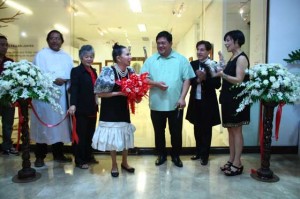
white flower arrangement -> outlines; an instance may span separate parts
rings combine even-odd
[[[37,66],[32,63],[26,60],[22,60],[19,62],[13,62],[9,61],[4,63],[4,70],[0,76],[0,99],[1,103],[5,104],[14,103],[19,99],[35,99],[43,101],[52,105],[55,110],[61,113],[63,112],[60,106],[57,102],[60,97],[60,89],[53,84],[54,79],[51,74],[43,74]]]
[[[267,102],[271,102],[293,104],[300,100],[300,77],[293,74],[289,72],[286,68],[279,64],[258,64],[246,71],[250,76],[250,80],[242,83],[235,87],[241,87],[244,89],[236,97],[243,97],[243,99],[236,111],[241,112],[245,107],[245,106],[253,104],[254,102],[262,100]]]

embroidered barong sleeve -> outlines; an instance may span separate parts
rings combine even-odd
[[[95,83],[94,90],[94,92],[95,94],[100,93],[111,92],[113,89],[115,83],[115,79],[113,69],[109,66],[105,67],[103,67],[101,72]]]

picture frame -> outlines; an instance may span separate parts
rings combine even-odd
[[[112,60],[105,60],[105,66],[110,66],[114,65],[114,61]]]
[[[96,69],[97,73],[97,74],[101,74],[100,73],[102,69],[102,62],[94,62],[92,65],[92,67]]]

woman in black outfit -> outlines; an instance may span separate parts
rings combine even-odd
[[[243,148],[243,141],[242,126],[250,123],[250,107],[248,106],[241,112],[237,113],[236,111],[239,106],[240,102],[242,101],[242,97],[236,98],[238,93],[240,93],[242,89],[232,87],[235,85],[249,80],[249,75],[245,73],[249,66],[249,61],[247,55],[241,50],[241,46],[245,43],[245,39],[244,35],[241,31],[237,30],[233,30],[225,34],[224,38],[225,44],[227,51],[232,53],[231,57],[227,64],[226,68],[222,71],[220,71],[217,75],[223,78],[222,88],[220,96],[220,101],[222,109],[222,126],[228,129],[229,137],[229,142],[230,156],[228,161],[225,165],[220,168],[224,173],[225,175],[230,176],[239,175],[243,172],[243,168],[241,160],[241,156]]]
[[[92,146],[91,148],[92,138],[95,130],[96,122],[96,115],[98,110],[98,106],[96,102],[96,98],[94,92],[94,84],[97,78],[97,75],[95,69],[91,67],[94,59],[94,50],[92,46],[88,45],[83,45],[79,51],[79,56],[82,63],[77,67],[72,69],[71,74],[71,92],[70,107],[68,112],[72,115],[75,114],[76,118],[76,130],[79,138],[79,142],[73,144],[73,150],[75,158],[75,162],[76,166],[82,169],[89,169],[89,163],[98,163],[92,154]]]
[[[212,46],[210,42],[202,40],[196,44],[197,54],[198,60],[190,62],[197,77],[191,79],[191,89],[189,102],[187,112],[186,119],[194,125],[194,134],[196,142],[196,154],[190,158],[193,160],[200,160],[201,165],[207,165],[209,157],[209,152],[211,144],[212,132],[212,127],[221,123],[220,120],[220,116],[216,92],[215,89],[219,89],[221,85],[221,81],[220,77],[212,77],[209,65],[211,61],[208,56],[212,48]]]
[[[128,149],[134,147],[134,139],[133,135],[135,128],[131,123],[127,99],[126,95],[121,92],[121,87],[115,82],[124,78],[129,78],[130,73],[131,74],[135,72],[130,66],[131,56],[129,51],[126,47],[116,44],[114,44],[112,55],[115,64],[114,66],[104,67],[96,82],[94,91],[101,99],[100,119],[99,124],[94,134],[92,146],[95,149],[103,151],[110,151],[112,162],[112,166],[111,173],[112,177],[118,177],[119,175],[118,167],[116,159],[116,155],[117,151],[122,151],[122,159],[121,168],[133,174],[135,169],[129,166],[127,161]]]

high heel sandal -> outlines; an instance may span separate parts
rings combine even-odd
[[[126,167],[122,164],[121,163],[121,168],[125,170],[130,173],[134,173],[135,169],[131,167]]]
[[[111,172],[111,176],[114,177],[118,177],[119,175],[119,173],[118,168],[115,170],[112,169]]]
[[[231,165],[230,169],[224,171],[224,174],[227,176],[234,176],[242,174],[243,170],[243,166],[242,165],[239,167],[232,165]]]
[[[222,171],[229,170],[230,168],[233,164],[232,162],[228,161],[227,162],[227,163],[222,166],[224,167],[220,167],[221,172]]]

